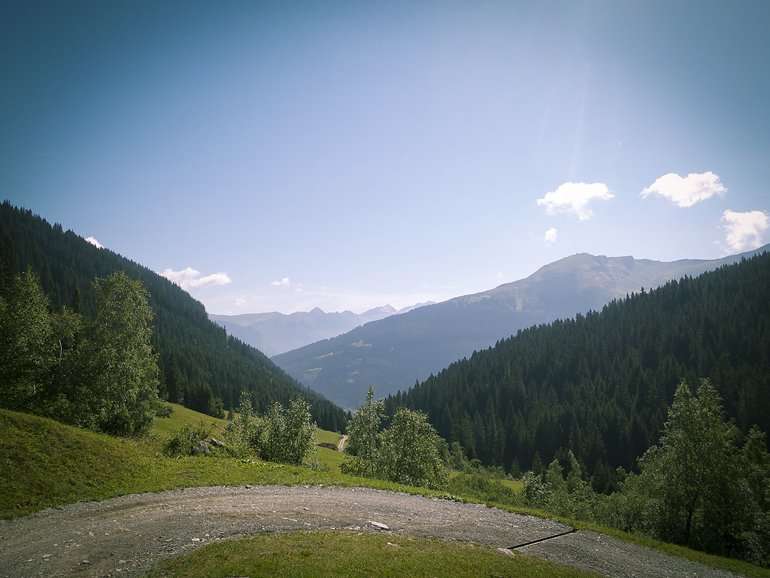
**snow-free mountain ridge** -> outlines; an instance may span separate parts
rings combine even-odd
[[[369,385],[374,385],[379,396],[404,389],[477,350],[482,349],[529,326],[600,309],[611,300],[642,289],[653,288],[686,275],[694,276],[760,252],[770,250],[770,244],[753,251],[713,260],[688,259],[668,262],[634,258],[630,256],[612,257],[580,253],[547,264],[528,277],[487,291],[463,296],[369,323],[331,339],[327,339],[275,356],[273,360],[296,379],[345,407],[354,408],[362,401]]]

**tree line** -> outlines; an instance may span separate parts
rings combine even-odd
[[[286,404],[298,394],[309,400],[313,417],[322,428],[337,431],[343,430],[347,413],[326,399],[300,386],[259,351],[226,334],[225,330],[210,321],[203,306],[179,287],[150,270],[107,249],[99,249],[58,224],[52,225],[30,211],[15,207],[6,201],[0,205],[0,294],[5,294],[12,286],[14,276],[30,269],[36,274],[53,312],[66,310],[81,315],[83,319],[94,319],[98,300],[92,281],[122,271],[131,279],[140,281],[147,290],[149,303],[154,316],[151,338],[152,346],[158,354],[158,388],[160,397],[209,414],[219,414],[223,410],[237,407],[241,392],[248,390],[259,413],[267,412],[275,400]]]
[[[609,303],[603,310],[523,330],[513,336],[452,365],[409,390],[387,398],[385,405],[388,415],[403,407],[424,410],[443,438],[460,443],[470,457],[514,471],[536,469],[556,458],[564,460],[570,448],[598,490],[609,490],[617,480],[615,467],[634,468],[636,459],[654,443],[664,426],[667,408],[679,383],[684,379],[692,383],[709,376],[724,401],[726,413],[744,433],[754,425],[767,432],[770,427],[770,283],[770,253],[693,278],[686,278]]]

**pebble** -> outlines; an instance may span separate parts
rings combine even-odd
[[[389,527],[385,524],[380,522],[374,521],[369,520],[367,523],[375,528],[379,530],[389,530]]]

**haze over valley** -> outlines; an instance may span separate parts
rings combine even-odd
[[[361,325],[397,314],[401,314],[431,303],[427,302],[397,309],[389,305],[373,308],[357,314],[350,311],[326,312],[317,307],[309,311],[286,314],[275,312],[228,315],[209,314],[209,318],[225,328],[231,334],[260,350],[268,356],[272,356],[296,349],[317,341],[337,336]]]

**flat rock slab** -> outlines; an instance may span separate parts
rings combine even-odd
[[[544,538],[552,538],[517,551],[613,576],[730,576],[700,565],[589,532],[579,532],[551,539],[571,529],[557,522],[476,505],[363,488],[258,486],[250,487],[206,487],[126,496],[99,502],[79,503],[0,523],[0,576],[141,576],[158,561],[184,553],[217,540],[258,533],[309,530],[392,531],[416,536],[468,541],[503,549]],[[371,521],[387,526],[388,530],[374,528]]]

